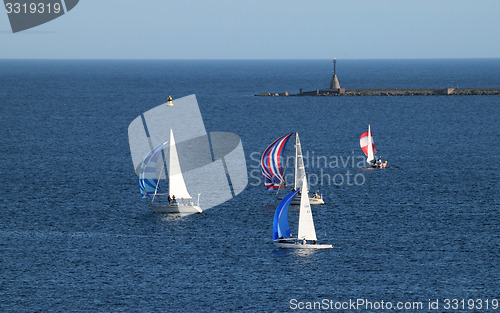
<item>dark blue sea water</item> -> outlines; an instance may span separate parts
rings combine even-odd
[[[291,299],[306,302],[327,300],[409,301],[422,302],[426,313],[429,299],[440,299],[440,312],[474,312],[466,308],[444,310],[444,299],[500,299],[500,157],[500,96],[354,97],[254,97],[257,92],[310,90],[327,87],[331,76],[332,61],[84,61],[0,60],[0,170],[2,174],[0,213],[0,312],[88,311],[93,312],[147,311],[182,312],[283,312],[291,310]],[[196,93],[207,131],[228,131],[241,135],[249,172],[249,184],[245,191],[230,201],[201,214],[182,218],[153,213],[141,198],[128,147],[127,126],[136,116],[162,103],[170,92],[176,98]],[[260,183],[255,155],[262,152],[271,141],[291,131],[299,131],[304,154],[328,157],[329,164],[308,166],[309,177],[323,177],[323,184],[316,184],[328,204],[312,208],[320,242],[333,244],[336,248],[308,253],[275,249],[271,241],[275,199]],[[344,88],[432,87],[500,87],[500,59],[481,60],[338,60],[337,73]],[[333,164],[334,159],[360,158],[359,137],[370,122],[378,151],[391,167],[382,171]],[[296,226],[297,208],[291,208],[292,232]],[[347,184],[347,175],[358,176],[358,184]],[[337,174],[335,183],[326,179]]]

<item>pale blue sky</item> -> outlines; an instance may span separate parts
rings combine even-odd
[[[12,34],[6,12],[0,9],[0,58],[97,58],[120,59],[326,59],[335,57],[345,59],[396,58],[500,58],[500,0],[421,0],[417,1],[389,0],[210,0],[80,0],[79,4],[71,11],[59,18],[28,31]]]

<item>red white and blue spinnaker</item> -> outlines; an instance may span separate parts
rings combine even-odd
[[[283,172],[281,164],[283,151],[285,146],[289,139],[294,133],[291,133],[281,137],[272,143],[265,151],[262,156],[261,161],[261,168],[262,174],[265,180],[265,187],[269,190],[279,189],[281,185],[285,183],[285,180],[283,176]]]

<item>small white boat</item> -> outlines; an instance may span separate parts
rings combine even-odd
[[[278,200],[282,200],[285,196],[279,195],[279,191],[283,189],[287,185],[284,172],[282,162],[284,159],[283,154],[286,145],[291,136],[294,134],[296,135],[294,149],[295,147],[294,170],[294,183],[292,191],[299,188],[298,184],[302,179],[301,173],[298,168],[300,161],[303,165],[303,158],[299,136],[297,132],[281,137],[267,147],[261,158],[261,168],[262,174],[265,180],[265,187],[269,190],[277,190],[277,196]],[[310,196],[309,199],[310,205],[322,205],[325,203],[321,194],[317,192]],[[297,196],[291,200],[291,205],[300,205],[300,198]]]
[[[377,152],[373,139],[373,135],[370,128],[370,124],[369,123],[368,131],[361,134],[360,139],[360,146],[363,152],[367,157],[366,161],[370,167],[375,168],[385,168],[387,165],[387,160],[383,163],[381,159],[375,160],[374,154]]]
[[[311,196],[309,196],[310,205],[323,205],[325,204],[323,198],[321,194],[316,193]],[[297,195],[292,200],[290,204],[293,205],[300,205],[300,197],[301,196]],[[277,196],[278,200],[282,200],[284,197],[279,195]]]
[[[300,189],[293,191],[281,200],[276,209],[273,224],[273,239],[276,246],[280,248],[301,249],[322,249],[333,248],[333,246],[328,244],[318,244],[312,213],[311,207],[308,195],[308,188],[307,181],[303,159],[299,158],[296,170],[297,170],[299,179]],[[291,202],[299,194],[300,206],[297,237],[292,239],[288,219],[288,209]]]
[[[170,129],[169,161],[168,170],[169,185],[167,193],[159,193],[159,187],[160,179],[164,171],[164,166],[163,161],[158,164],[157,160],[162,153],[161,152],[168,142],[166,142],[152,150],[144,159],[141,166],[139,183],[142,197],[145,198],[152,195],[152,200],[150,204],[151,209],[159,213],[178,213],[185,214],[202,213],[199,203],[199,193],[198,196],[197,204],[194,203],[187,189],[181,169],[172,129]],[[163,197],[168,196],[166,201]],[[158,168],[160,168],[158,176]]]

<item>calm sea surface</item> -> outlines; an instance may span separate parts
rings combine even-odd
[[[500,299],[500,112],[500,96],[354,97],[254,97],[255,93],[309,90],[327,87],[331,76],[332,61],[26,61],[0,60],[0,170],[2,177],[0,207],[0,312],[82,311],[99,312],[140,311],[191,312],[219,311],[277,312],[290,311],[290,301],[354,300],[422,302],[426,312],[429,299],[479,299]],[[229,131],[241,136],[249,173],[249,184],[245,191],[230,201],[201,214],[182,218],[153,213],[141,198],[128,147],[127,126],[136,116],[162,103],[170,92],[176,98],[196,93],[207,131]],[[304,153],[312,160],[327,159],[328,163],[310,163],[307,172],[325,198],[326,206],[312,208],[319,241],[333,244],[336,248],[308,253],[275,249],[271,241],[275,199],[262,185],[256,157],[275,139],[291,131],[299,131]],[[436,87],[500,87],[500,59],[484,60],[338,60],[337,73],[344,88]],[[359,138],[370,122],[378,152],[391,168],[384,170],[368,170],[357,167],[361,154]],[[290,208],[292,232],[296,229],[297,208]]]

